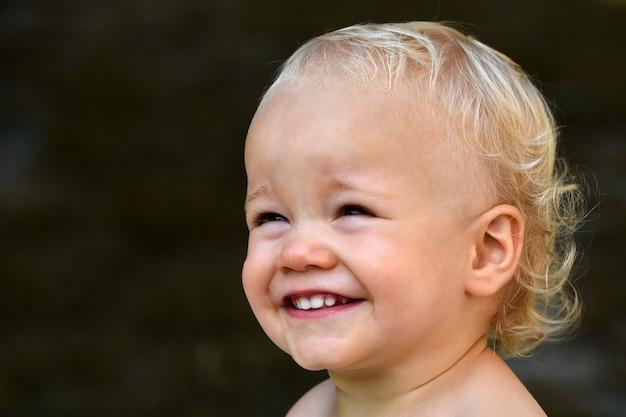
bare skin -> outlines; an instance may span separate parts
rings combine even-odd
[[[360,387],[356,390],[336,375],[340,385],[336,385],[331,378],[316,386],[303,396],[290,410],[286,417],[338,417],[357,416],[361,417],[376,416],[426,416],[433,417],[482,416],[538,417],[546,415],[535,400],[509,368],[486,344],[485,339],[481,339],[456,363],[440,375],[422,385],[403,391],[396,389],[394,394],[381,396]]]
[[[415,115],[399,113],[393,93],[362,89],[341,79],[310,78],[266,101],[256,114],[246,142],[246,167],[248,175],[246,214],[250,232],[248,253],[242,274],[244,289],[255,315],[270,338],[305,369],[328,370],[331,379],[310,390],[292,409],[288,416],[326,417],[447,416],[546,416],[529,393],[500,358],[488,348],[485,336],[501,303],[501,291],[513,276],[519,258],[524,226],[520,211],[511,205],[490,203],[472,212],[466,189],[474,190],[472,183],[462,187],[466,171],[450,163],[449,151],[439,145],[448,133],[432,120],[429,102],[420,101]],[[460,152],[454,160],[464,161]]]

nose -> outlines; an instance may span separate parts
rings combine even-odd
[[[335,253],[331,248],[329,244],[329,238],[322,232],[313,228],[308,228],[297,230],[294,227],[285,238],[281,251],[277,259],[277,269],[284,271],[295,271],[302,272],[314,268],[331,269],[337,264],[338,259]]]

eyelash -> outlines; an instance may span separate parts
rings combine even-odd
[[[360,215],[369,216],[373,216],[374,214],[372,211],[362,206],[354,204],[349,204],[341,207],[338,211],[338,217],[347,216],[355,216]],[[255,216],[253,224],[256,226],[260,226],[266,223],[271,222],[287,222],[289,221],[286,217],[274,212],[264,212]]]
[[[288,221],[287,218],[279,214],[272,212],[263,212],[265,213],[261,213],[254,217],[254,222],[253,222],[255,226],[259,226],[263,224],[268,222],[281,221]]]
[[[342,206],[339,211],[340,216],[346,216],[363,215],[372,216],[374,212],[362,206],[353,204]]]

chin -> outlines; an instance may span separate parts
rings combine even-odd
[[[309,371],[318,371],[325,370],[328,369],[324,366],[320,364],[312,364],[304,362],[294,359],[297,364],[302,368]]]
[[[349,363],[346,359],[338,356],[337,351],[328,350],[323,352],[319,351],[311,352],[310,350],[304,352],[300,351],[300,354],[296,353],[290,353],[294,361],[301,367],[310,371],[316,371],[332,369],[343,369],[348,367]]]
[[[317,371],[321,370],[328,369],[331,364],[332,360],[332,354],[316,354],[312,352],[305,352],[304,354],[300,354],[291,352],[290,354],[293,360],[301,367],[307,370],[312,371]]]
[[[347,369],[368,356],[369,350],[363,350],[363,342],[355,343],[355,337],[349,336],[344,336],[328,335],[322,336],[309,334],[305,335],[300,334],[293,337],[283,337],[279,346],[292,357],[295,362],[304,369],[314,371],[330,369]]]

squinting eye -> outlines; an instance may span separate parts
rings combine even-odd
[[[269,212],[267,213],[262,213],[257,216],[256,216],[254,224],[258,226],[268,222],[288,222],[287,218],[281,215],[276,213]]]
[[[373,213],[369,210],[361,206],[355,205],[347,205],[343,207],[342,207],[340,211],[340,215],[344,216],[365,215],[373,215]]]

